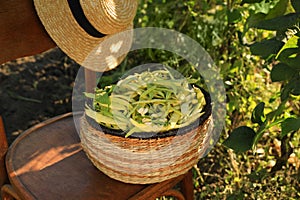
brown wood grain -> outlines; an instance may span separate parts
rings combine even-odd
[[[1,196],[2,200],[21,200],[19,196],[11,185],[7,184],[5,185],[1,188]]]
[[[153,184],[147,187],[147,189],[142,190],[131,198],[128,200],[144,200],[146,199],[153,200],[165,194],[165,192],[166,192],[171,189],[184,178],[184,174],[173,179],[162,182],[161,183]]]
[[[5,132],[3,121],[1,115],[0,118],[0,188],[7,180],[7,175],[5,167],[5,157],[8,147],[8,145]]]
[[[185,200],[193,200],[194,198],[194,192],[193,181],[193,177],[192,170],[190,170],[185,176],[181,182],[181,187],[183,195],[185,196]]]
[[[34,6],[32,0],[6,0],[0,2],[0,64],[17,58],[36,54],[40,53],[56,46],[54,42],[50,38],[44,29],[35,11]]]
[[[15,187],[17,192],[22,195],[22,199],[105,199],[110,200],[127,199],[138,191],[142,190],[147,185],[133,185],[124,183],[111,179],[94,167],[81,149],[79,142],[79,138],[73,123],[73,118],[67,115],[53,119],[30,129],[20,136],[16,140],[12,145],[7,155],[7,169],[11,183]]]
[[[133,199],[135,200],[154,199],[171,189],[185,177],[184,175],[159,183],[150,185],[142,184],[127,184],[110,178],[94,167],[82,150],[80,144],[80,140],[74,124],[71,113],[56,117],[32,127],[18,137],[11,146],[7,154],[6,163],[10,181],[16,191],[22,199],[46,199],[93,199],[120,200]]]

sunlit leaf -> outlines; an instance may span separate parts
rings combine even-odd
[[[276,58],[280,57],[283,51],[287,49],[291,49],[289,55],[293,54],[291,53],[295,53],[299,52],[299,37],[296,35],[295,35],[288,39],[288,40],[283,46],[278,53],[276,57]]]
[[[295,35],[289,39],[277,54],[276,59],[286,64],[295,70],[296,70],[300,71],[300,46],[299,48],[300,41],[300,37],[296,35]]]
[[[226,146],[232,149],[237,152],[244,152],[251,149],[253,144],[254,138],[256,134],[254,130],[251,128],[246,126],[242,126],[235,129],[231,132],[229,136],[223,143]]]
[[[278,55],[276,59],[277,59],[282,62],[287,62],[291,59],[295,59],[298,55],[300,52],[300,48],[286,48],[282,50],[280,50],[280,54]]]

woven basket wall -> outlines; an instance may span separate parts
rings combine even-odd
[[[127,138],[113,135],[105,133],[100,130],[94,128],[87,120],[85,116],[82,117],[80,134],[81,142],[83,149],[93,164],[101,171],[112,178],[123,182],[135,184],[147,184],[164,181],[176,177],[185,173],[195,165],[199,160],[202,153],[208,145],[209,141],[209,129],[211,129],[212,120],[211,115],[200,125],[184,134],[177,135],[160,138],[149,139]]]

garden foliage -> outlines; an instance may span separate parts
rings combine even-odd
[[[300,175],[293,169],[298,169],[300,154],[299,148],[300,104],[300,0],[205,0],[140,0],[137,14],[134,23],[135,27],[159,27],[173,29],[189,36],[201,44],[210,55],[219,69],[225,85],[227,102],[226,103],[226,126],[216,147],[204,158],[199,162],[194,171],[194,180],[197,199],[247,199],[284,198],[297,199],[300,195],[300,186],[296,184]],[[101,78],[102,85],[116,81],[128,68],[150,62],[162,63],[179,71],[182,75],[198,80],[197,84],[205,88],[205,82],[195,68],[180,57],[169,52],[155,49],[146,49],[128,53],[127,58],[118,70],[110,72]],[[288,163],[293,159],[293,165]],[[273,176],[276,171],[279,176]]]

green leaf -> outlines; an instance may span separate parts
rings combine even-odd
[[[299,36],[295,35],[290,38],[288,40],[282,48],[281,51],[288,48],[299,48]]]
[[[284,49],[280,54],[278,58],[278,60],[282,62],[283,63],[287,64],[287,65],[295,70],[300,71],[300,48],[291,48],[287,49]]]
[[[281,135],[282,137],[293,131],[298,131],[300,128],[300,117],[296,118],[294,118],[290,117],[292,118],[287,118],[286,120],[282,122],[281,127],[282,131]]]
[[[300,12],[300,1],[298,0],[291,0],[291,3],[296,12]]]
[[[259,129],[258,129],[256,134],[254,138],[252,147],[257,145],[258,142],[262,137],[268,127],[267,126],[268,122],[266,119],[259,127]]]
[[[267,119],[270,121],[274,120],[274,119],[282,114],[285,109],[285,107],[286,101],[282,101],[278,107],[272,111],[267,114]]]
[[[117,125],[115,121],[111,118],[100,113],[92,110],[91,108],[87,107],[85,110],[85,114],[90,117],[94,119],[97,122],[103,124],[101,123],[112,125]]]
[[[284,61],[284,63],[285,63],[295,70],[300,71],[300,54],[297,54],[296,57],[292,58],[289,58]]]
[[[286,15],[274,18],[267,20],[260,21],[252,27],[254,27],[259,29],[272,30],[274,31],[279,30],[284,30],[288,28],[291,28],[296,25],[299,21],[300,13],[291,13]]]
[[[240,11],[236,9],[231,10],[233,11],[227,11],[228,23],[236,23],[242,19],[242,16]]]
[[[84,92],[84,95],[88,98],[94,99],[95,98],[95,94],[94,93],[90,93]]]
[[[109,106],[110,102],[110,98],[108,93],[106,93],[102,95],[96,95],[95,101],[100,103],[103,104],[108,104]]]
[[[254,130],[251,128],[246,126],[242,126],[233,130],[229,136],[223,143],[223,145],[227,146],[227,147],[232,149],[237,152],[244,152],[251,149],[254,139],[255,135],[256,135]]]
[[[255,55],[261,56],[263,58],[267,58],[271,55],[273,54],[277,54],[277,52],[281,49],[284,44],[282,41],[277,40],[273,38],[273,39],[264,40],[260,42],[257,42],[251,45],[250,48],[252,54]]]
[[[265,104],[264,102],[260,102],[254,109],[252,113],[251,120],[253,123],[257,123],[261,125],[265,119],[264,118],[264,110]]]
[[[264,0],[243,0],[242,3],[242,4],[249,3],[247,4],[259,3],[263,1]]]
[[[289,0],[281,0],[274,6],[275,7],[271,9],[267,15],[265,19],[267,20],[270,19],[284,15],[284,14],[286,11]]]
[[[283,63],[280,63],[274,66],[273,67],[271,71],[271,80],[274,82],[290,80],[297,72],[297,71],[287,65]]]
[[[291,90],[290,84],[285,85],[282,89],[281,92],[280,96],[281,94],[280,98],[281,96],[281,101],[285,101],[289,98]]]
[[[276,57],[276,59],[277,59],[281,60],[290,56],[296,53],[298,53],[300,52],[299,47],[299,37],[296,35],[295,35],[288,39],[288,40],[283,46],[278,53]],[[285,50],[289,50],[287,52],[283,53]]]
[[[300,95],[300,83],[299,74],[298,77],[294,78],[287,83],[283,88],[281,92],[281,100],[284,101],[288,98],[290,94],[296,95]]]
[[[287,62],[292,59],[297,58],[298,54],[299,52],[300,54],[300,48],[286,48],[282,50],[279,51],[281,52],[277,54],[279,55],[275,58],[282,62]]]
[[[297,79],[293,79],[291,82],[291,86],[292,90],[291,88],[291,94],[296,95],[296,96],[300,95],[300,82],[299,78]]]
[[[247,23],[249,27],[249,28],[254,27],[260,22],[264,20],[266,16],[266,14],[262,13],[254,13],[250,15],[247,19]]]

